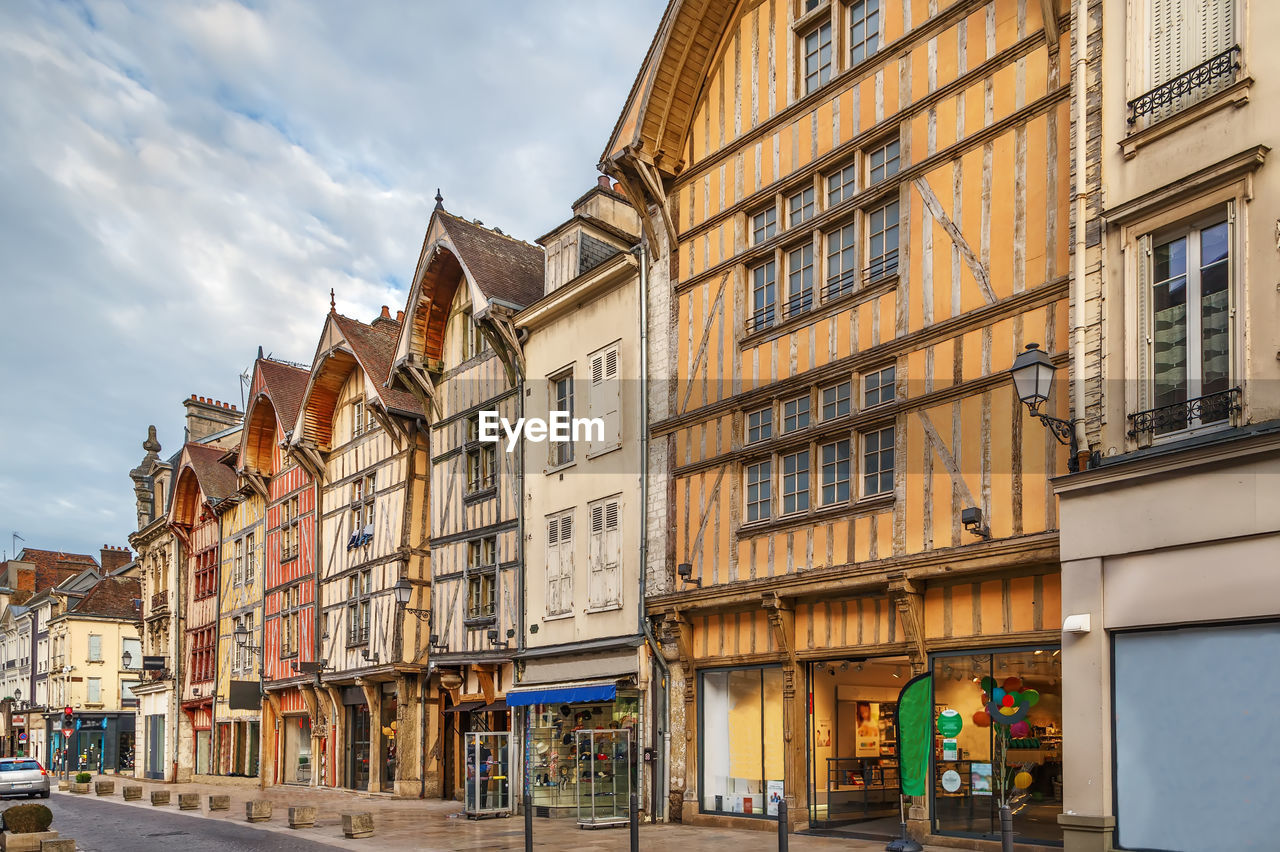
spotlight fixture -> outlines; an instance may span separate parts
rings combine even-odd
[[[677,567],[677,573],[681,581],[686,584],[690,584],[701,587],[701,578],[692,578],[693,568],[692,563],[680,563]]]
[[[982,510],[977,507],[969,507],[962,509],[961,516],[962,523],[967,531],[986,540],[990,540],[991,536],[990,530],[988,526],[984,524]]]

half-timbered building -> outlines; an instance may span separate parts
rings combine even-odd
[[[935,754],[936,780],[910,810],[919,833],[989,835],[1000,829],[980,772],[993,761],[990,731],[967,721],[980,704],[982,677],[1018,677],[1043,697],[1031,720],[1041,747],[1021,753],[1039,794],[1013,818],[1021,840],[1061,841],[1061,685],[1056,656],[1060,635],[1057,517],[1049,476],[1066,469],[1067,451],[1023,410],[1005,373],[1024,344],[1035,341],[1061,365],[1067,346],[1069,17],[1062,0],[755,0],[677,0],[670,4],[603,158],[602,167],[643,203],[649,249],[651,374],[667,381],[650,396],[654,500],[649,507],[649,608],[667,643],[672,671],[670,791],[674,811],[687,822],[744,824],[774,817],[783,797],[793,820],[816,827],[897,825],[895,704],[899,687],[917,672],[933,672],[937,710],[958,709],[966,727]]]
[[[320,484],[317,527],[319,594],[319,679],[316,718],[325,720],[327,751],[322,785],[421,796],[427,757],[420,749],[425,665],[414,644],[404,642],[404,612],[397,607],[392,589],[403,578],[420,584],[428,578],[428,458],[423,412],[412,394],[385,386],[400,326],[385,309],[370,325],[329,311],[290,440],[290,452]]]
[[[480,413],[489,411],[515,425],[523,407],[519,392],[525,362],[511,317],[542,296],[543,256],[542,249],[446,212],[438,195],[412,284],[394,361],[393,382],[415,393],[431,420],[431,581],[416,588],[409,606],[432,614],[409,630],[415,654],[431,653],[433,680],[442,703],[427,736],[440,749],[439,795],[462,798],[464,734],[473,731],[505,731],[510,726],[504,696],[515,680],[512,662],[522,637],[521,576],[523,553],[520,525],[522,485],[521,446],[480,441]]]
[[[315,481],[286,449],[309,377],[308,369],[264,356],[260,348],[251,379],[239,460],[241,478],[266,501],[261,564],[263,587],[261,641],[254,636],[248,644],[260,647],[264,699],[262,705],[262,777],[265,783],[315,785],[326,772],[324,731],[316,722],[315,666],[317,643],[315,629],[316,580]]]

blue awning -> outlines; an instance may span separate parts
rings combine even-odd
[[[612,700],[616,697],[617,684],[615,680],[606,681],[586,681],[540,684],[512,688],[506,692],[506,702],[509,707],[559,703],[566,704]]]

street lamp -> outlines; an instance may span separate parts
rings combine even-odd
[[[395,603],[409,613],[414,615],[421,620],[427,619],[430,623],[431,615],[430,609],[414,608],[407,606],[414,589],[406,577],[401,577],[392,588]]]
[[[256,653],[261,651],[260,647],[249,643],[251,632],[244,623],[239,623],[233,632],[233,637],[240,648]]]
[[[1078,456],[1079,450],[1072,421],[1052,417],[1039,410],[1049,397],[1056,369],[1047,353],[1040,349],[1038,343],[1028,343],[1024,351],[1016,357],[1010,371],[1019,400],[1026,405],[1030,414],[1039,419],[1059,443],[1070,447],[1068,466],[1069,472],[1079,472]]]

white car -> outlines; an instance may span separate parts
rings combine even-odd
[[[15,758],[0,758],[0,797],[22,795],[33,797],[49,798],[50,794],[49,774],[35,758],[17,757]]]

